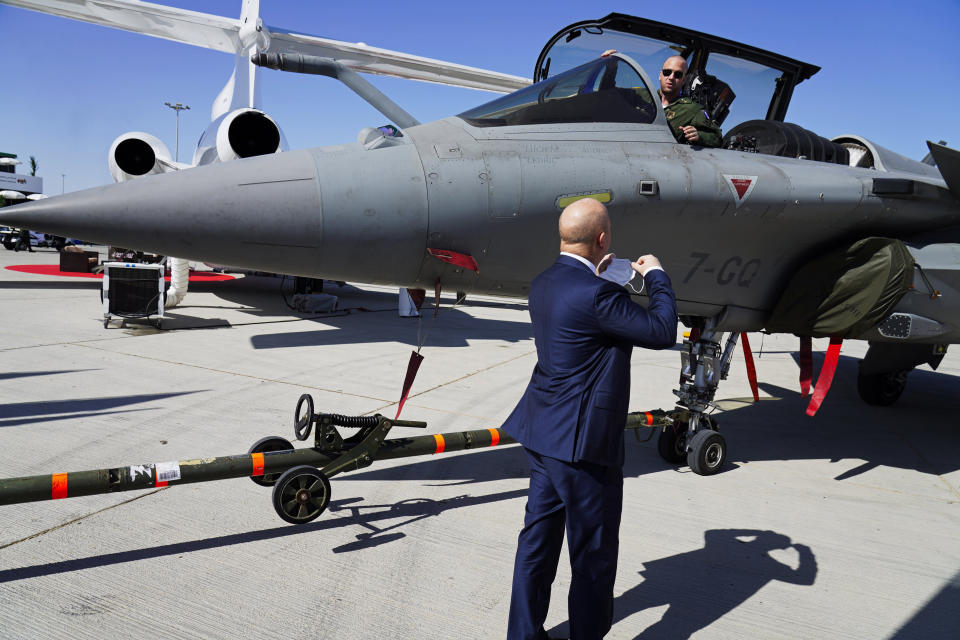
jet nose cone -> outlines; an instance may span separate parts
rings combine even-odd
[[[321,214],[315,162],[307,151],[294,151],[190,169],[77,192],[0,210],[0,223],[86,240],[174,256],[294,274],[315,262],[321,239]]]

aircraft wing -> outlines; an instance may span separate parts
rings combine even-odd
[[[0,0],[0,3],[44,13],[161,38],[230,53],[236,53],[239,28],[238,20],[234,19],[151,3],[121,0]]]
[[[241,51],[241,22],[235,19],[146,2],[126,0],[0,0],[0,4],[4,4],[90,23],[124,30],[229,53]],[[334,40],[262,26],[266,37],[261,40],[270,44],[261,51],[301,53],[334,58],[355,71],[503,93],[511,92],[529,85],[531,80],[521,77],[365,45]]]
[[[532,84],[530,79],[370,46],[333,40],[307,35],[281,31],[270,28],[271,52],[292,52],[334,58],[346,66],[358,72],[389,76],[503,93],[512,92]]]

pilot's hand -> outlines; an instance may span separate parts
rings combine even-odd
[[[685,138],[688,143],[693,143],[698,142],[700,138],[698,130],[693,126],[686,126],[681,128]]]
[[[617,52],[618,51],[614,49],[610,49],[605,51],[601,54],[601,57],[607,57]]]
[[[643,276],[653,268],[658,268],[663,269],[658,259],[652,255],[643,255],[636,260],[635,262],[631,263],[631,267],[638,273]]]
[[[609,253],[604,256],[596,267],[596,271],[597,275],[603,273],[615,257],[616,257],[616,253]]]

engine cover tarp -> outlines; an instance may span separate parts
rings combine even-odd
[[[851,245],[817,257],[801,267],[794,275],[781,296],[766,325],[767,330],[816,337],[857,337],[879,323],[912,285],[914,260],[903,243],[899,240],[886,238],[866,238]]]

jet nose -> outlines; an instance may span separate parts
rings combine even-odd
[[[320,248],[322,220],[316,166],[308,151],[294,151],[235,161],[133,180],[0,209],[0,223],[100,243],[179,257],[294,274],[312,272]]]

